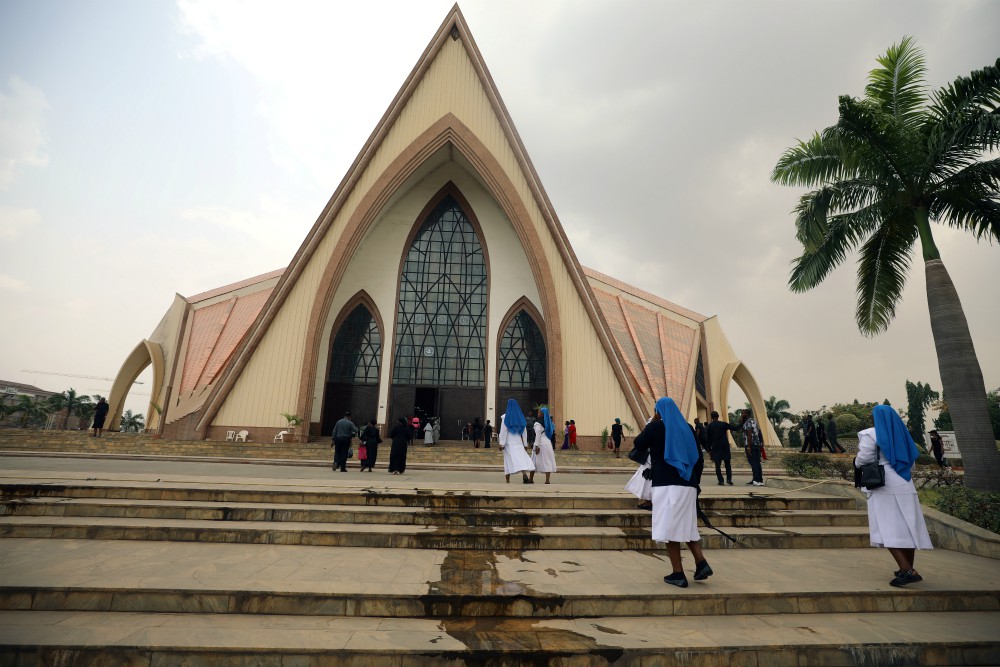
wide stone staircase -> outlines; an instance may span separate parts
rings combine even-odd
[[[854,498],[804,489],[706,487],[700,502],[711,522],[738,542],[702,527],[703,543],[716,575],[683,590],[662,582],[670,568],[663,550],[649,539],[650,516],[620,489],[625,476],[593,475],[591,484],[497,484],[493,473],[421,471],[401,477],[359,473],[308,478],[289,465],[285,474],[254,478],[252,466],[240,466],[240,475],[210,476],[193,464],[183,473],[151,460],[139,472],[104,468],[105,460],[53,459],[53,469],[7,469],[0,476],[0,665],[748,665],[983,665],[1000,663],[1000,561],[944,550],[919,553],[918,566],[927,581],[902,590],[888,586],[895,565],[885,550],[869,548],[865,512]],[[684,552],[689,577],[694,565]]]

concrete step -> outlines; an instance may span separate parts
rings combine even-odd
[[[451,489],[403,488],[386,484],[404,484],[403,477],[394,477],[385,482],[366,477],[344,482],[342,477],[335,478],[340,487],[323,486],[306,482],[289,487],[262,480],[260,484],[189,482],[170,479],[146,481],[119,479],[109,475],[107,479],[71,480],[60,477],[47,481],[0,477],[0,499],[6,504],[27,498],[104,498],[147,501],[152,500],[195,502],[293,504],[332,506],[401,507],[428,509],[520,509],[635,510],[636,498],[620,490],[612,494],[605,489],[586,491],[580,487],[513,484],[503,489],[478,490],[468,485]],[[734,487],[703,492],[699,501],[705,511],[757,512],[783,510],[856,510],[855,500],[844,497],[803,492],[788,492],[758,488],[751,492]]]
[[[565,619],[495,618],[445,619],[368,618],[195,614],[145,614],[106,612],[7,612],[0,612],[0,658],[5,664],[86,665],[261,665],[265,667],[339,665],[415,666],[420,665],[615,665],[619,667],[654,665],[697,667],[723,665],[995,665],[1000,643],[996,630],[1000,615],[995,612],[955,613],[956,630],[942,635],[938,613],[883,614],[785,614],[712,618],[628,617]]]
[[[455,549],[520,551],[546,549],[654,550],[657,545],[650,540],[650,530],[638,527],[483,527],[428,526],[332,523],[260,522],[223,522],[206,520],[156,519],[113,517],[0,516],[0,537],[209,542],[356,547]],[[725,530],[745,548],[846,548],[866,546],[869,542],[868,526],[817,527],[799,526],[778,528],[734,527]],[[702,543],[708,548],[728,548],[731,544],[716,532],[702,529]]]
[[[383,525],[533,527],[552,526],[651,527],[651,512],[633,509],[470,509],[433,509],[383,506],[286,504],[135,500],[110,498],[98,499],[52,497],[13,500],[0,505],[0,516],[120,517],[142,519],[187,519],[223,521],[377,524]],[[867,513],[863,510],[821,510],[775,509],[736,510],[726,509],[721,499],[705,499],[705,511],[717,527],[867,526]]]

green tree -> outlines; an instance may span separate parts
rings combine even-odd
[[[81,406],[91,402],[90,396],[86,395],[78,394],[73,387],[59,394],[55,394],[47,400],[53,412],[65,411],[61,428],[65,430],[67,427],[69,417],[73,414],[80,415]]]
[[[990,391],[987,395],[987,399],[990,416],[991,425],[995,440],[1000,440],[1000,388]],[[950,411],[946,400],[942,400],[933,406],[940,410],[938,417],[933,420],[935,428],[942,431],[949,431],[953,430],[953,424]]]
[[[863,98],[840,96],[838,123],[783,152],[771,176],[780,185],[817,187],[801,197],[795,210],[797,235],[804,251],[794,262],[789,284],[794,292],[803,292],[818,285],[859,246],[856,321],[861,332],[872,337],[889,327],[904,286],[915,242],[919,241],[926,277],[928,306],[943,387],[948,395],[960,448],[968,453],[965,484],[975,489],[1000,490],[1000,458],[991,433],[982,374],[959,298],[933,239],[931,221],[969,232],[978,239],[1000,240],[1000,158],[988,159],[1000,145],[1000,61],[929,94],[926,89],[924,57],[909,36],[887,50],[870,73]]]
[[[784,440],[785,428],[781,425],[786,421],[794,421],[795,415],[789,412],[790,404],[787,400],[778,399],[773,395],[764,401],[767,413],[767,417],[774,428],[780,440]]]
[[[939,394],[930,388],[929,384],[919,382],[915,383],[906,380],[905,385],[907,397],[907,428],[916,443],[924,450],[923,444],[925,429],[925,416],[927,407],[939,398]]]
[[[43,420],[48,416],[49,412],[46,401],[38,401],[27,395],[20,395],[17,402],[14,406],[13,414],[17,414],[18,418],[17,422],[19,427],[26,428],[30,425],[38,423]]]
[[[144,428],[144,417],[140,414],[135,414],[130,410],[126,410],[122,415],[120,423],[120,428],[121,432],[138,432]]]

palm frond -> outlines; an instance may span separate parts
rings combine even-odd
[[[876,229],[882,216],[876,205],[870,205],[860,210],[831,217],[823,240],[814,246],[805,246],[802,255],[792,262],[793,267],[789,280],[789,286],[792,291],[799,293],[809,290],[821,283],[829,273],[845,260],[848,252],[854,249],[862,239]]]
[[[905,284],[910,261],[911,249],[918,234],[911,209],[896,209],[893,219],[885,221],[861,248],[858,265],[857,288],[858,302],[856,312],[856,321],[861,332],[867,336],[873,336],[886,330],[894,317],[896,307]]]
[[[807,250],[814,250],[826,237],[829,227],[829,218],[834,214],[861,209],[874,202],[879,193],[874,183],[859,179],[853,179],[832,184],[806,194],[801,197],[795,209],[796,215],[796,237]]]
[[[1000,57],[994,64],[973,72],[969,75],[956,78],[954,82],[931,93],[931,102],[927,110],[930,116],[940,122],[977,110],[995,113],[1000,105]]]
[[[922,117],[927,97],[925,82],[926,67],[923,54],[916,46],[912,37],[907,36],[898,44],[890,46],[886,53],[877,60],[882,67],[872,70],[869,74],[869,82],[865,90],[866,98],[874,103],[885,113],[892,116],[900,123],[915,127]]]
[[[906,157],[907,142],[916,136],[916,130],[906,131],[891,118],[868,102],[841,95],[838,102],[839,118],[836,127],[843,142],[848,145],[858,168],[859,176],[883,183],[895,183],[901,186],[905,180],[911,160]]]
[[[985,187],[958,187],[938,192],[928,210],[930,219],[940,222],[949,226],[973,233],[978,240],[986,238],[1000,242],[1000,201],[997,188],[988,191]]]
[[[780,157],[771,175],[772,182],[785,185],[804,186],[808,187],[837,180],[852,175],[852,166],[845,158],[843,147],[836,133],[816,133],[807,141],[799,141],[797,145],[785,150]]]

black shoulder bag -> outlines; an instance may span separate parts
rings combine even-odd
[[[879,462],[879,449],[876,444],[875,453],[875,459],[873,463],[863,464],[855,469],[855,486],[859,488],[863,487],[871,490],[885,486],[885,472],[883,467]]]

